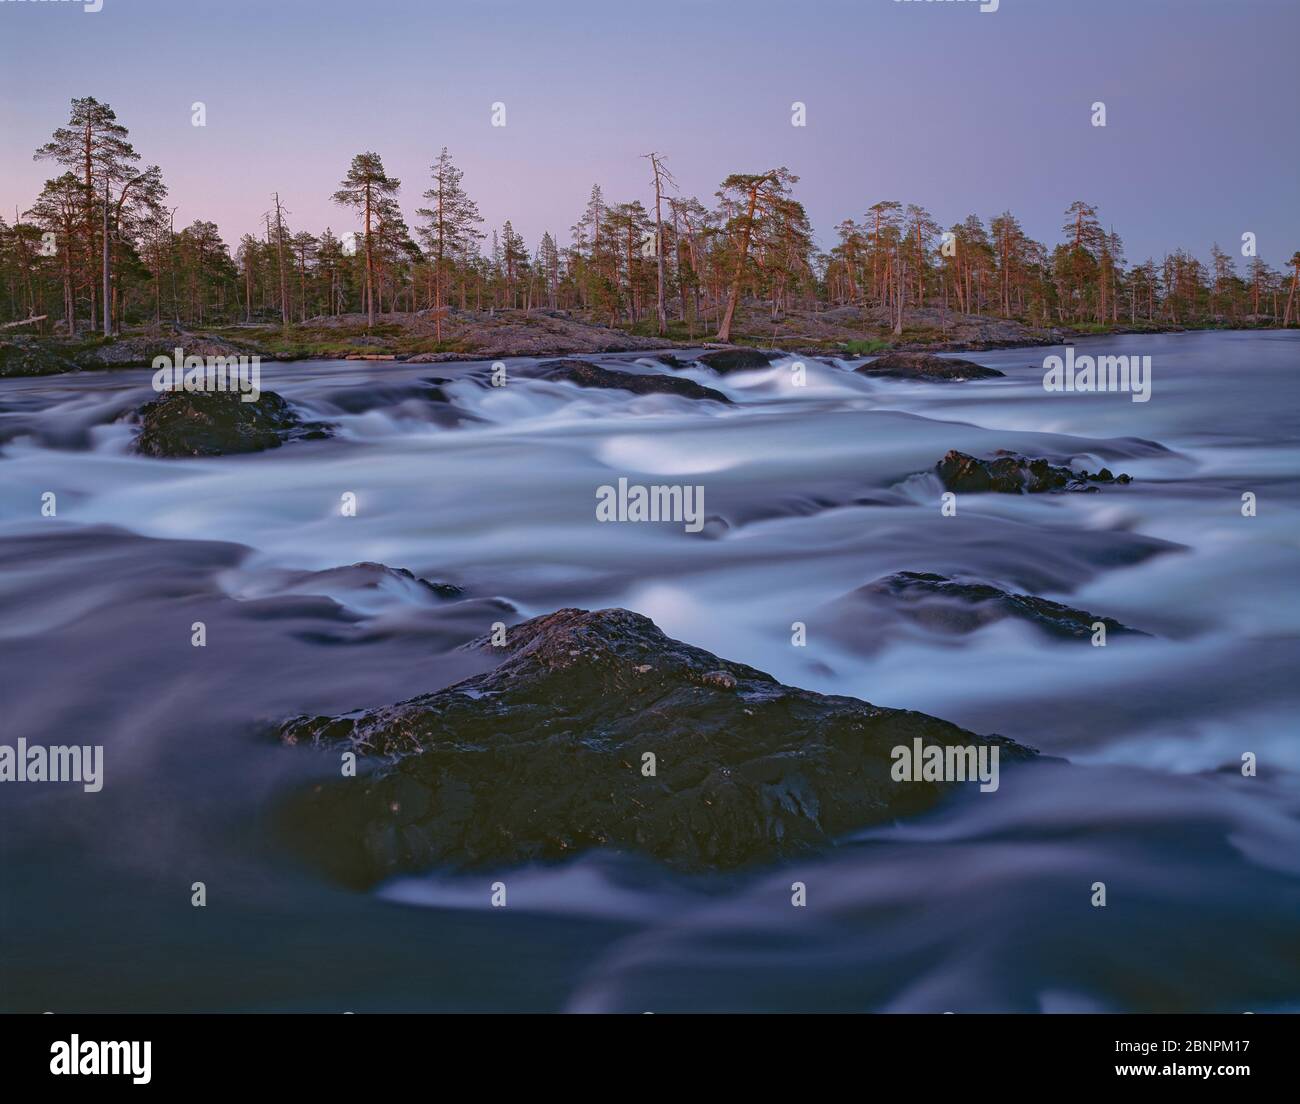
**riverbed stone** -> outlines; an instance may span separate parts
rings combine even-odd
[[[997,621],[1012,619],[1026,623],[1054,638],[1090,639],[1098,622],[1112,635],[1147,635],[1114,619],[1037,596],[1009,591],[985,582],[956,579],[932,572],[901,571],[881,578],[853,592],[848,598],[862,601],[873,608],[872,619],[884,611],[938,631],[965,634]]]
[[[1127,473],[1115,477],[1106,467],[1095,473],[1054,464],[1043,458],[1030,459],[1014,453],[999,451],[991,460],[982,460],[956,450],[950,450],[936,465],[936,473],[947,490],[965,493],[1002,493],[1097,492],[1099,484],[1127,484],[1133,480]]]
[[[581,387],[624,390],[640,395],[655,393],[673,394],[696,400],[710,400],[730,405],[731,399],[722,393],[685,378],[658,373],[634,373],[607,368],[578,358],[563,358],[542,362],[531,374],[537,378],[569,381]]]
[[[493,648],[489,634],[465,646],[497,664],[489,671],[443,689],[389,706],[336,716],[298,716],[277,729],[283,743],[357,753],[368,767],[355,778],[330,780],[301,796],[287,813],[294,837],[339,877],[362,886],[401,871],[442,867],[477,867],[556,859],[599,846],[635,851],[685,871],[726,870],[824,848],[847,831],[928,810],[956,783],[893,781],[891,751],[896,745],[997,746],[1004,761],[1032,759],[1035,752],[1001,736],[981,736],[922,713],[881,707],[851,697],[827,696],[781,684],[769,674],[667,637],[650,619],[625,609],[563,609],[511,627],[504,647]],[[410,815],[415,791],[421,814]]]
[[[710,351],[699,355],[697,362],[722,375],[733,372],[762,369],[778,358],[781,354],[749,348],[729,348]]]
[[[292,439],[316,439],[331,436],[332,427],[324,423],[304,421],[278,393],[263,390],[256,401],[244,403],[240,394],[233,392],[192,392],[176,391],[164,393],[138,409],[137,414],[141,428],[134,442],[135,452],[154,457],[200,457],[253,452],[276,448]]]
[[[1005,373],[967,360],[944,357],[929,353],[894,351],[883,355],[854,369],[859,374],[874,377],[885,377],[931,381],[962,381],[1003,377]]]

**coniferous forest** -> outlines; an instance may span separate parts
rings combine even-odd
[[[728,340],[739,303],[770,316],[853,308],[873,312],[891,333],[902,334],[910,312],[926,308],[1019,320],[1035,326],[1288,326],[1299,321],[1300,250],[1279,270],[1239,243],[1212,243],[1205,262],[1199,242],[1174,245],[1160,257],[1129,258],[1120,234],[1091,203],[1063,198],[1061,234],[1051,243],[1032,240],[1009,209],[989,216],[953,211],[935,214],[913,203],[870,197],[834,227],[834,245],[821,250],[798,194],[799,177],[786,167],[730,174],[710,197],[678,193],[667,154],[647,153],[647,195],[608,198],[598,183],[555,216],[558,231],[528,243],[507,220],[489,227],[447,148],[432,151],[426,179],[402,182],[387,174],[380,152],[358,152],[334,181],[320,181],[340,210],[337,223],[321,227],[294,226],[276,182],[269,180],[261,233],[228,241],[214,222],[198,219],[177,227],[164,173],[134,148],[128,128],[107,103],[81,96],[35,155],[52,173],[29,207],[0,222],[0,322],[46,316],[36,332],[110,332],[167,321],[189,327],[244,323],[304,324],[321,316],[364,315],[369,324],[396,311],[572,310],[604,325],[668,334],[671,321]]]

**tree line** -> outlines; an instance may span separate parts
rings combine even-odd
[[[110,106],[88,97],[72,100],[69,118],[33,156],[58,170],[28,209],[0,222],[0,324],[45,316],[38,329],[65,333],[116,332],[125,326],[170,321],[184,326],[250,323],[304,324],[322,316],[362,313],[370,326],[389,312],[430,311],[439,338],[449,310],[573,310],[610,325],[645,326],[665,335],[676,322],[690,335],[729,339],[741,303],[760,308],[775,321],[792,311],[867,310],[896,334],[916,310],[998,315],[1038,324],[1289,324],[1300,319],[1300,250],[1280,273],[1255,255],[1238,260],[1214,244],[1209,266],[1183,249],[1130,264],[1121,239],[1090,204],[1076,200],[1064,213],[1060,243],[1050,247],[1028,237],[1010,210],[985,221],[973,214],[945,228],[923,207],[890,200],[873,203],[860,218],[841,221],[830,250],[818,250],[807,213],[793,192],[799,178],[785,168],[727,176],[709,203],[681,193],[662,153],[648,153],[647,208],[640,199],[610,203],[595,184],[563,246],[549,230],[532,249],[509,221],[489,231],[446,147],[433,159],[412,228],[397,201],[402,188],[375,151],[356,154],[331,195],[351,229],[312,232],[299,226],[276,191],[256,233],[229,244],[210,220],[178,228],[159,166],[144,165]]]

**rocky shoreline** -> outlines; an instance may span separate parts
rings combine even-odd
[[[785,355],[857,360],[871,356],[974,352],[1059,344],[1098,334],[1064,327],[1033,329],[1013,320],[972,317],[969,325],[954,327],[951,338],[928,333],[927,339],[892,338],[864,339],[862,331],[830,326],[815,344],[803,339],[807,335],[777,334],[773,340],[757,340],[757,333],[729,345],[713,342],[706,331],[693,339],[645,336],[567,316],[558,310],[469,314],[463,315],[450,343],[457,348],[427,349],[432,340],[427,312],[385,316],[372,334],[353,316],[309,320],[308,327],[285,334],[271,327],[226,327],[219,330],[186,331],[167,324],[106,339],[91,335],[83,339],[10,334],[0,337],[0,378],[148,367],[156,356],[172,356],[179,346],[187,356],[259,356],[263,361],[344,359],[426,363],[478,361],[517,357],[560,357],[608,353],[659,352],[676,348],[714,350],[724,358],[734,350],[764,349],[767,361]],[[1105,332],[1112,335],[1189,332],[1185,326],[1117,326]]]

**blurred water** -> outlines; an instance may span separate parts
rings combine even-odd
[[[509,386],[487,387],[490,365],[315,362],[264,365],[263,386],[340,428],[339,438],[244,457],[168,462],[131,456],[128,412],[151,395],[148,371],[0,381],[0,660],[6,739],[106,744],[106,789],[95,796],[56,786],[3,786],[4,1008],[843,1008],[883,1010],[1265,1008],[1300,1000],[1296,702],[1297,454],[1300,334],[1273,332],[1124,337],[1081,342],[1078,349],[1153,356],[1153,399],[1043,392],[1041,348],[975,355],[1008,378],[951,385],[875,380],[806,356],[807,386],[793,386],[792,357],[750,374],[685,373],[733,398],[733,406],[525,379],[533,361],[508,360]],[[563,868],[407,879],[369,895],[348,894],[302,869],[278,844],[270,822],[283,791],[324,768],[314,755],[266,743],[262,726],[287,714],[377,705],[446,685],[476,668],[453,648],[491,625],[565,606],[626,606],[652,617],[667,633],[805,687],[923,711],[1032,744],[1071,764],[1007,777],[999,793],[958,800],[931,819],[871,832],[819,860],[758,876],[680,879],[629,856],[589,855]],[[1141,629],[1150,637],[1058,643],[1006,621],[961,638],[844,619],[845,595],[898,570],[945,572],[1059,600]],[[957,517],[942,517],[933,465],[951,447],[986,456],[998,447],[1132,473],[1136,482],[1088,496],[960,496]],[[596,523],[595,488],[618,481],[703,485],[709,526]],[[306,576],[372,560],[464,588],[461,600],[439,601],[397,582],[372,591],[346,575]],[[512,886],[508,909],[488,909],[488,885],[500,875]],[[623,370],[666,371],[650,358],[597,357]],[[192,881],[208,883],[209,908],[189,908]],[[808,909],[790,907],[790,881],[808,883]],[[188,644],[194,620],[209,625],[206,650]],[[1094,880],[1108,884],[1107,909],[1088,904]],[[58,518],[39,516],[44,491],[57,494]],[[1258,756],[1259,777],[1241,778],[1242,753]],[[807,624],[807,647],[790,645],[794,621]],[[344,492],[357,495],[357,517],[339,515]],[[1244,491],[1258,496],[1258,516],[1241,516]],[[436,378],[451,404],[429,401]]]

